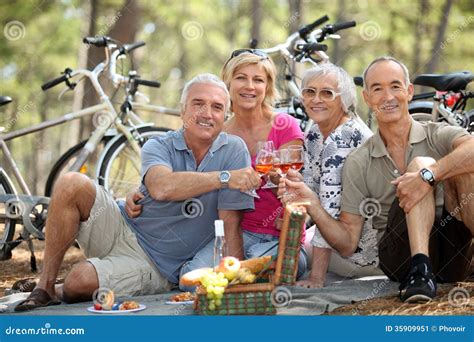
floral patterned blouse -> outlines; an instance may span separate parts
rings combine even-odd
[[[342,170],[345,160],[350,153],[357,148],[373,134],[369,128],[358,118],[352,118],[343,124],[337,127],[325,140],[317,124],[312,126],[305,139],[305,161],[303,173],[305,183],[318,195],[322,206],[333,218],[337,219],[340,215],[340,209],[342,185]],[[378,255],[376,233],[369,221],[365,220],[358,247],[353,255],[348,259],[359,266],[378,265]],[[325,241],[316,225],[315,234],[311,242],[313,246],[323,248],[333,248]]]

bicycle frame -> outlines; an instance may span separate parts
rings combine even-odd
[[[451,110],[451,108],[446,105],[443,101],[443,96],[446,92],[436,92],[436,94],[433,98],[432,121],[437,122],[441,117],[447,121],[450,125],[459,126],[459,123],[455,119],[456,113]]]
[[[25,181],[8,147],[5,142],[19,137],[39,131],[87,116],[102,112],[105,113],[108,124],[96,128],[79,154],[77,159],[69,169],[69,171],[79,171],[90,155],[97,147],[106,133],[110,126],[114,125],[121,134],[125,135],[130,142],[135,153],[140,154],[140,148],[128,129],[119,119],[116,111],[111,102],[103,90],[98,80],[98,76],[104,70],[104,63],[101,63],[92,71],[81,69],[71,72],[71,78],[78,76],[88,77],[99,96],[101,103],[78,111],[69,113],[60,117],[26,128],[0,135],[0,145],[8,165],[11,169],[15,178],[20,186],[22,193],[27,195],[28,198],[20,198],[24,202],[34,202],[47,204],[48,199],[44,197],[33,198],[32,193]],[[44,237],[43,233],[34,227],[28,220],[27,213],[23,213],[23,222],[24,226],[32,235],[40,238]],[[10,195],[6,197],[19,199],[17,195]]]
[[[23,192],[31,196],[31,192],[23,178],[13,157],[8,147],[5,142],[11,140],[52,127],[88,116],[104,110],[109,107],[103,102],[102,104],[96,105],[74,112],[66,114],[61,117],[49,120],[36,125],[0,135],[0,144],[3,152],[6,157],[6,161],[8,165],[12,170],[15,178],[18,182]]]

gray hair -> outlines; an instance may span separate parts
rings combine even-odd
[[[366,79],[369,69],[374,65],[380,62],[387,61],[391,61],[399,65],[402,69],[404,75],[405,83],[406,88],[408,88],[410,81],[408,68],[402,62],[391,56],[382,56],[373,60],[367,67],[364,71],[363,74],[363,80],[364,90],[368,91]]]
[[[328,63],[323,63],[313,68],[306,70],[303,75],[302,82],[302,88],[304,88],[313,80],[323,75],[332,74],[336,76],[337,90],[341,95],[341,100],[344,112],[353,116],[357,116],[355,111],[357,103],[357,98],[355,85],[351,76],[342,68],[331,63],[327,62]]]
[[[225,92],[226,96],[225,112],[227,113],[230,107],[230,95],[228,90],[224,82],[220,78],[213,74],[207,73],[203,73],[205,74],[200,74],[196,76],[186,83],[182,91],[180,100],[180,104],[182,111],[185,107],[186,103],[189,92],[192,86],[196,84],[210,84],[216,86],[220,88]]]

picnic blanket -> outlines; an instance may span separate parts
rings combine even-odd
[[[375,298],[397,294],[398,284],[389,280],[383,276],[370,277],[348,280],[339,280],[337,276],[328,275],[327,287],[319,289],[307,289],[295,286],[281,286],[275,289],[274,297],[278,315],[320,315],[332,311],[338,307],[362,301],[359,305],[364,305],[365,301]],[[3,313],[21,315],[83,315],[94,314],[88,312],[87,308],[93,305],[92,302],[73,304],[65,304],[37,309],[24,313],[15,313],[13,309],[17,303],[27,297],[29,293],[16,293],[0,299],[0,305],[8,306]],[[134,297],[133,299],[147,307],[144,311],[133,313],[135,315],[194,315],[193,306],[184,304],[172,305],[164,304],[174,294],[179,291],[173,291],[167,293],[156,295]],[[352,312],[357,315],[357,305]]]

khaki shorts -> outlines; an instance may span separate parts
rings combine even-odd
[[[383,271],[379,267],[370,265],[361,266],[356,264],[348,258],[343,258],[340,254],[335,251],[332,251],[330,261],[328,268],[328,271],[339,275],[343,277],[358,278],[372,276],[384,275]]]
[[[169,291],[172,286],[150,260],[138,243],[135,234],[128,225],[116,203],[103,187],[96,185],[96,198],[88,220],[81,223],[77,241],[86,256],[97,272],[100,287],[111,289],[119,296],[130,295],[130,296],[154,294]]]

